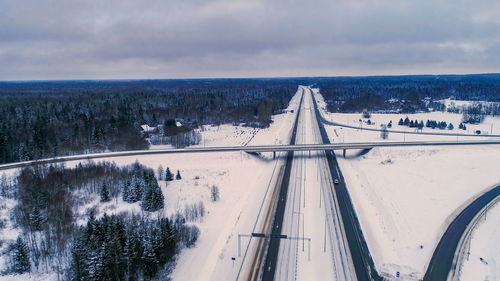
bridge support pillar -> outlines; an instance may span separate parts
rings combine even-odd
[[[346,156],[346,149],[343,149],[343,158],[347,157]]]
[[[275,160],[276,156],[276,151],[273,151],[273,160]]]

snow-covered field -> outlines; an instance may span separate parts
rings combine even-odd
[[[233,263],[230,257],[237,257],[237,237],[239,233],[251,233],[261,204],[264,198],[277,161],[272,161],[272,154],[252,155],[241,152],[228,152],[226,153],[211,153],[154,155],[119,157],[98,160],[114,161],[119,165],[128,165],[136,161],[155,170],[161,164],[164,168],[169,167],[173,173],[180,171],[183,179],[170,182],[160,182],[165,198],[165,215],[170,215],[178,211],[182,212],[187,205],[203,202],[206,212],[205,216],[195,223],[200,229],[199,240],[194,248],[183,250],[179,256],[172,276],[174,281],[191,280],[219,280],[224,279],[233,280],[238,268],[239,258]],[[274,143],[279,144],[288,143],[294,116],[291,112],[273,116],[274,121],[269,128],[261,129],[229,125],[213,126],[206,126],[202,132],[204,141],[198,146],[255,145]],[[141,212],[139,203],[129,204],[117,199],[105,204],[100,203],[96,195],[95,200],[83,205],[77,213],[83,214],[89,208],[97,206],[101,215],[105,212],[109,214],[126,211]],[[13,276],[0,276],[0,280],[53,280],[55,275],[36,273]],[[17,236],[18,231],[9,224],[6,229],[0,230],[0,239],[7,243],[12,242]],[[216,202],[211,201],[210,190],[213,185],[219,186],[220,200]],[[299,103],[301,91],[298,91],[289,104],[289,109],[295,109]],[[13,202],[6,202],[6,207],[0,210],[0,215],[6,218],[13,207]],[[69,167],[75,166],[80,161],[71,161],[64,164]],[[5,171],[10,175],[15,174],[15,169]]]
[[[487,280],[491,281],[500,280],[500,246],[497,244],[500,237],[500,203],[496,203],[492,208],[488,210],[484,218],[481,218],[479,223],[473,231],[469,250],[470,254],[463,264],[460,280],[465,281]]]
[[[366,239],[377,268],[388,277],[394,277],[396,272],[401,271],[402,279],[417,280],[423,276],[434,249],[449,223],[460,210],[474,197],[496,184],[500,183],[500,174],[497,169],[500,165],[500,146],[489,145],[468,147],[376,148],[362,156],[356,156],[357,151],[348,152],[345,160],[339,152],[338,158]],[[350,142],[383,141],[380,137],[380,133],[332,126],[327,126],[328,133],[333,142]],[[403,140],[448,140],[457,136],[437,136],[390,134],[388,141]],[[413,119],[432,119],[455,123],[460,119],[459,115],[447,113],[414,114]],[[357,121],[361,115],[345,114],[330,114],[329,118],[334,122],[344,123]],[[375,114],[371,119],[378,124],[392,120],[395,125],[400,118],[405,116]],[[500,118],[488,118],[488,122],[500,128]]]
[[[481,130],[481,134],[496,135],[500,135],[500,117],[495,117],[487,116],[482,124],[466,124],[467,130],[458,129],[462,119],[462,114],[443,112],[430,112],[428,113],[404,114],[381,114],[373,113],[369,119],[375,124],[369,125],[363,122],[362,127],[367,128],[380,129],[380,125],[387,124],[391,121],[393,126],[388,130],[398,130],[410,132],[416,131],[417,129],[398,125],[400,118],[405,119],[407,115],[410,120],[414,120],[423,121],[425,125],[427,120],[446,121],[449,125],[450,121],[454,125],[454,130],[444,129],[435,129],[424,127],[422,132],[426,132],[447,133],[451,135],[457,134],[474,134],[476,130]],[[360,113],[327,113],[328,119],[338,123],[360,127],[360,119],[366,121],[367,119],[362,118]],[[411,138],[411,133],[405,136]]]

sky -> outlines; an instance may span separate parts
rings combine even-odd
[[[500,71],[500,0],[307,0],[143,0],[73,0],[0,0],[0,80],[109,79],[251,77],[275,77],[414,74],[491,73]]]

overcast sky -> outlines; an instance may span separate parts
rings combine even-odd
[[[500,1],[496,0],[310,0],[219,0],[166,0],[162,1],[116,0],[79,1],[57,0],[0,0],[0,80],[61,79],[240,77],[364,75],[440,73],[473,73],[500,72]]]

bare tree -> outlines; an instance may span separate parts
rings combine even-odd
[[[218,186],[214,185],[211,188],[211,198],[213,202],[215,202],[219,200],[220,199],[220,195]]]

